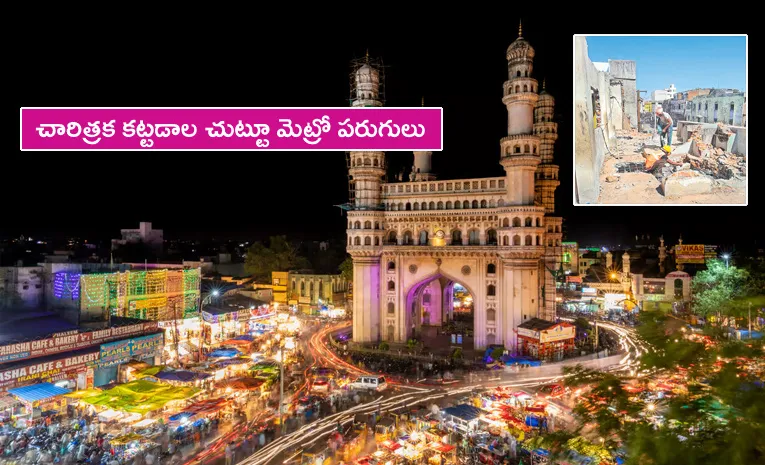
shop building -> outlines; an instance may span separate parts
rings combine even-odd
[[[255,329],[255,325],[275,315],[273,307],[266,302],[250,298],[240,294],[235,294],[225,297],[221,303],[213,305],[205,305],[201,315],[202,331],[202,344],[208,347],[217,345],[229,339],[248,334]]]
[[[519,325],[517,329],[518,351],[520,355],[526,355],[545,360],[560,360],[566,355],[573,353],[575,346],[574,342],[576,333],[574,325],[564,322],[554,322],[533,318]]]

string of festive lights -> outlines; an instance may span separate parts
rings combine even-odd
[[[54,296],[59,299],[64,298],[70,298],[73,300],[79,300],[80,282],[81,273],[58,272],[54,274],[53,290]]]

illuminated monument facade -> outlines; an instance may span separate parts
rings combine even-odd
[[[507,49],[509,79],[504,84],[502,101],[508,112],[507,136],[500,140],[500,163],[505,169],[504,177],[440,180],[430,171],[431,152],[415,152],[413,169],[407,182],[385,182],[386,166],[384,152],[349,152],[348,163],[351,191],[348,209],[347,249],[353,260],[353,340],[362,343],[385,341],[400,343],[419,336],[425,328],[443,325],[452,317],[455,285],[459,284],[472,296],[474,348],[483,348],[491,344],[502,344],[509,349],[516,346],[518,325],[531,318],[555,319],[555,273],[559,270],[562,253],[562,218],[554,216],[554,193],[558,184],[558,166],[553,164],[553,148],[557,135],[557,124],[553,122],[554,100],[532,76],[534,49],[523,37],[519,26],[519,36]],[[351,77],[351,106],[382,106],[384,95],[384,69],[379,61],[367,58],[354,62]]]

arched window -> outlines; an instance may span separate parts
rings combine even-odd
[[[548,225],[547,230],[548,233],[553,233],[553,229],[552,225]]]
[[[487,286],[487,296],[495,296],[496,294],[496,290],[495,285],[491,284]]]
[[[452,242],[453,245],[461,245],[462,243],[462,238],[461,231],[459,230],[453,230],[451,234]]]
[[[374,244],[375,246],[379,246],[380,245],[379,242],[379,237],[375,237],[374,240]]]
[[[387,313],[390,314],[394,314],[395,312],[395,306],[393,302],[388,302],[387,307]]]
[[[388,281],[387,288],[390,292],[391,291],[395,290],[395,282],[393,281]]]
[[[388,325],[387,328],[387,336],[389,341],[393,341],[394,339],[395,333],[395,329],[393,325]]]
[[[541,245],[541,238],[538,234],[536,237],[536,244],[537,246]]]
[[[364,166],[371,166],[371,159],[369,158],[365,158],[364,161]]]
[[[495,274],[496,272],[496,265],[493,263],[489,263],[487,266],[487,273],[490,274]]]
[[[422,245],[428,245],[428,232],[425,230],[424,230],[419,233],[419,244]]]
[[[452,209],[453,205],[451,201],[447,201],[445,205],[445,207],[447,210]]]
[[[513,217],[513,227],[520,227],[521,225],[521,220],[519,217],[515,217],[514,219]]]
[[[470,202],[466,200],[462,203],[463,209],[469,209],[470,207]]]
[[[357,236],[357,237],[354,238],[354,245],[359,246],[361,245],[361,238]]]
[[[675,298],[682,298],[683,294],[683,280],[679,278],[678,278],[674,280],[674,290]]]
[[[510,227],[510,222],[509,218],[504,218],[502,223],[502,227]]]
[[[420,206],[419,202],[415,202],[413,205],[413,210],[418,211],[416,210],[420,210]]]
[[[477,229],[473,229],[469,231],[469,245],[480,245],[480,233]]]
[[[364,229],[371,229],[371,221],[365,221],[364,225]]]
[[[533,92],[534,92],[534,88],[532,84],[530,87],[530,91]]]
[[[541,227],[541,222],[540,218],[536,218],[536,227]]]
[[[429,201],[428,208],[430,210],[434,210],[436,206],[435,202],[431,201],[430,203]]]
[[[497,202],[497,207],[502,207],[506,204],[505,203],[504,199],[499,199]]]
[[[491,321],[492,322],[496,320],[496,313],[495,309],[491,308],[490,307],[487,311],[487,321]]]
[[[495,344],[496,342],[496,335],[493,333],[488,333],[486,337],[486,344],[490,346]]]
[[[515,87],[515,93],[519,93],[520,91],[520,87],[521,86],[517,85]]]
[[[444,203],[441,201],[440,200],[437,204],[437,209],[439,210],[443,210],[444,208]]]
[[[473,209],[477,209],[479,206],[479,204],[477,200],[473,200],[471,205]]]
[[[531,217],[526,217],[525,220],[525,226],[527,227],[531,227],[533,225]]]
[[[530,151],[530,146],[527,144],[525,144],[524,147],[524,153],[529,153]]]
[[[524,84],[523,89],[524,92],[528,92],[528,86]]]
[[[301,296],[305,296],[305,290],[306,292],[305,286],[305,282],[301,280],[300,289]]]
[[[391,271],[394,270],[395,270],[395,262],[393,261],[389,261],[387,265],[387,270]]]
[[[412,209],[411,204],[412,203],[407,202],[405,205],[405,209],[406,211],[410,211]]]
[[[427,203],[425,202],[424,201],[421,205],[421,210],[425,210],[429,209],[427,207]]]
[[[398,209],[399,211],[403,211],[404,209],[404,204],[400,202],[398,204]]]
[[[508,246],[509,244],[509,240],[508,236],[503,236],[503,246]]]
[[[487,237],[487,245],[497,245],[497,234],[496,230],[492,229],[488,229],[486,233]]]
[[[349,237],[348,240],[348,245],[353,245],[353,238]]]
[[[388,236],[388,242],[391,244],[396,244],[397,242],[397,234],[395,230],[391,230]]]
[[[371,238],[370,236],[366,236],[364,239],[364,245],[366,246],[370,246],[371,244]]]
[[[536,146],[533,146],[532,149],[532,153],[535,154],[537,153],[537,150]]]
[[[378,165],[378,159],[375,158],[373,161],[373,166],[377,167]]]
[[[516,145],[514,149],[514,152],[517,153],[521,153],[521,149],[520,146]]]
[[[488,205],[486,200],[482,200],[480,203],[480,207],[483,208],[487,208]]]
[[[454,206],[455,209],[461,209],[461,205],[462,205],[460,201],[455,201]]]
[[[405,245],[413,245],[413,240],[411,231],[405,231],[403,234],[402,240],[402,244]]]
[[[521,77],[521,71],[519,70],[517,70],[517,77]]]
[[[526,235],[525,238],[525,245],[527,245],[528,246],[533,245],[533,240],[531,235]]]
[[[560,233],[561,232],[560,227],[561,226],[557,225],[555,227],[555,231],[556,233]]]
[[[496,207],[496,203],[494,199],[490,199],[489,204],[489,208],[494,208]]]
[[[513,238],[513,245],[516,246],[520,246],[521,244],[521,238],[519,235],[515,235]]]
[[[361,223],[360,221],[356,221],[354,224],[354,228],[357,229],[361,229]]]
[[[379,226],[379,222],[375,222],[374,227],[375,230],[379,230],[380,229]]]

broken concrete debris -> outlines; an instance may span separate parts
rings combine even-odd
[[[662,183],[662,189],[666,197],[677,197],[685,195],[703,194],[711,192],[712,188],[712,179],[697,171],[689,170],[683,170],[671,174],[665,178]]]
[[[620,177],[619,176],[609,175],[611,176],[606,176],[606,182],[615,182],[619,181]]]

